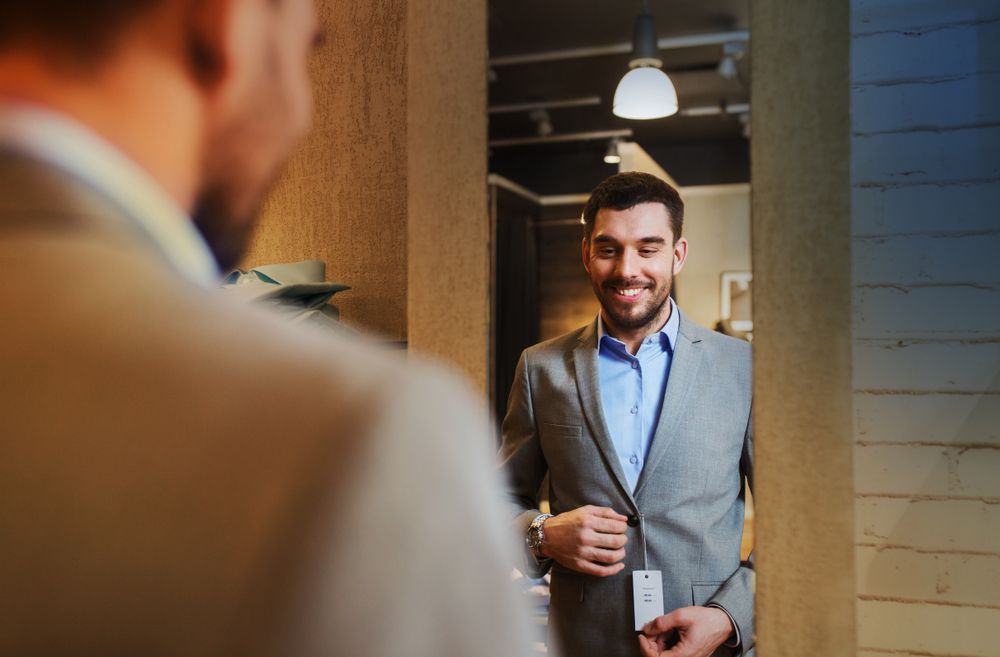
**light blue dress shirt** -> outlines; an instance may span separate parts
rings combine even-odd
[[[673,351],[679,328],[679,314],[671,299],[671,312],[668,320],[661,330],[645,338],[635,356],[631,355],[624,343],[606,333],[600,315],[598,317],[598,372],[602,406],[614,446],[631,491],[634,492],[639,476],[646,461],[662,407]]]

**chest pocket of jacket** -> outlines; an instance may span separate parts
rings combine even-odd
[[[542,440],[574,439],[579,438],[582,432],[582,426],[548,423],[539,423],[539,431]]]
[[[547,423],[539,423],[538,429],[540,445],[549,466],[550,475],[553,479],[554,484],[574,482],[580,482],[590,478],[593,474],[586,472],[591,468],[590,461],[582,451],[582,427],[570,425]]]

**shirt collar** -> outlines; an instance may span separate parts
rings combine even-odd
[[[196,284],[208,287],[217,284],[218,268],[211,251],[187,214],[154,178],[110,144],[84,126],[66,116],[41,107],[0,100],[0,145],[44,162],[65,172],[102,193],[125,212],[128,218],[147,234],[179,273]]]
[[[679,330],[679,310],[672,298],[668,298],[671,307],[671,311],[668,320],[660,330],[652,335],[658,335],[667,340],[671,354],[674,350]],[[613,340],[618,340],[606,333],[601,314],[599,311],[597,318],[597,347],[599,351],[604,337],[606,336]]]

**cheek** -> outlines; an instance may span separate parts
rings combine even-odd
[[[304,57],[288,57],[281,68],[282,74],[281,78],[285,99],[288,124],[287,128],[297,137],[307,130],[312,120],[313,108],[313,92],[307,64]]]
[[[300,136],[308,130],[311,124],[313,115],[313,95],[311,83],[308,77],[304,76],[292,91],[292,96],[293,100],[292,111],[294,125],[296,129],[296,137]]]

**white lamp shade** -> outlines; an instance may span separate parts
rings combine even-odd
[[[678,102],[675,88],[668,76],[658,68],[650,67],[638,67],[629,71],[618,84],[613,101],[613,113],[617,116],[628,119],[638,119],[642,120],[660,118],[675,114],[678,110]]]

